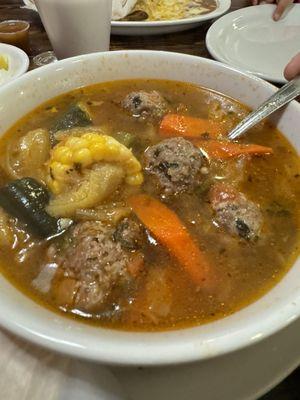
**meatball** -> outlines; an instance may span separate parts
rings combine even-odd
[[[240,237],[250,241],[258,238],[260,234],[262,225],[262,215],[258,205],[246,198],[245,195],[239,192],[231,186],[223,183],[218,183],[213,186],[210,192],[210,198],[212,207],[216,214],[215,219],[216,223],[224,227],[231,235]]]
[[[149,118],[158,119],[162,118],[164,114],[168,111],[168,105],[166,101],[159,92],[155,91],[145,92],[147,91],[140,91],[132,92],[127,95],[124,99],[121,104],[123,108],[129,111],[131,115],[137,118],[145,119]]]
[[[145,153],[145,170],[150,174],[157,178],[160,186],[167,195],[172,194],[176,194],[193,190],[199,183],[200,177],[200,170],[202,163],[202,157],[200,151],[190,142],[180,137],[165,140],[155,145],[148,148]]]
[[[115,231],[113,236],[116,241],[119,242],[122,248],[130,250],[135,250],[139,249],[142,245],[143,240],[144,236],[144,232],[142,228],[139,223],[134,220],[130,218],[124,218],[118,225]]]
[[[105,302],[113,289],[119,283],[126,282],[129,278],[127,270],[128,256],[122,249],[120,243],[113,240],[113,230],[105,226],[99,222],[84,222],[78,224],[72,229],[65,249],[61,250],[58,254],[56,258],[58,264],[63,273],[64,278],[62,282],[63,286],[66,287],[66,280],[72,283],[71,293],[73,297],[66,302],[76,307],[85,310],[89,310],[99,306]]]

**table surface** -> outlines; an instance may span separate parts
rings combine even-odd
[[[205,35],[211,23],[206,23],[200,27],[190,31],[168,35],[149,37],[138,36],[134,37],[112,36],[111,43],[111,50],[130,49],[147,49],[164,50],[185,53],[210,58],[208,51],[205,45]],[[27,21],[31,24],[30,37],[31,48],[30,53],[31,58],[40,53],[46,51],[51,50],[51,44],[50,44],[40,19],[37,13],[27,9],[21,8],[22,4],[22,0],[0,0],[0,21],[11,19],[22,19]],[[264,396],[261,400],[300,400],[300,369],[298,369],[282,383],[268,394]],[[239,7],[231,7],[233,9]]]

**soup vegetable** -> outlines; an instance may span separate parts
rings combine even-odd
[[[216,92],[184,83],[154,80],[132,80],[100,84],[76,90],[47,102],[20,120],[0,141],[1,180],[0,185],[0,264],[2,273],[16,286],[34,300],[53,310],[90,323],[118,329],[148,331],[189,327],[227,316],[259,298],[283,277],[299,253],[299,160],[296,152],[280,132],[266,122],[258,126],[239,142],[228,142],[225,134],[249,112],[245,106]]]
[[[127,20],[136,21],[147,20],[152,21],[175,20],[195,17],[212,11],[216,9],[217,5],[215,0],[138,0],[132,12],[124,19]]]

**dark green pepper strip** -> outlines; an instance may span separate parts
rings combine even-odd
[[[115,139],[128,148],[132,147],[133,144],[136,139],[136,137],[134,134],[127,132],[118,132],[113,135]]]
[[[46,188],[34,179],[32,178],[22,178],[22,179],[11,182],[0,189],[0,205],[5,211],[25,224],[28,230],[33,234],[41,238],[49,238],[63,233],[68,224],[64,228],[61,220],[59,220],[49,215],[45,210],[45,208],[49,201],[49,194]]]
[[[50,140],[53,147],[57,142],[55,138],[55,132],[62,130],[67,130],[76,127],[83,127],[88,126],[92,124],[92,120],[90,112],[87,106],[80,102],[71,107],[64,115],[57,120],[50,130]]]

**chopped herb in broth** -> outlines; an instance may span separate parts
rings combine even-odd
[[[125,20],[145,20],[154,21],[173,20],[182,19],[195,17],[212,11],[216,9],[217,4],[215,0],[139,0],[135,6],[132,12]]]
[[[0,271],[17,287],[34,300],[56,312],[96,325],[124,330],[150,331],[183,328],[202,324],[229,315],[256,300],[278,282],[289,269],[299,253],[299,156],[280,132],[266,122],[251,130],[247,136],[238,142],[227,142],[226,133],[250,111],[245,106],[216,92],[184,83],[154,80],[131,80],[94,85],[62,95],[42,105],[15,124],[0,141]]]

